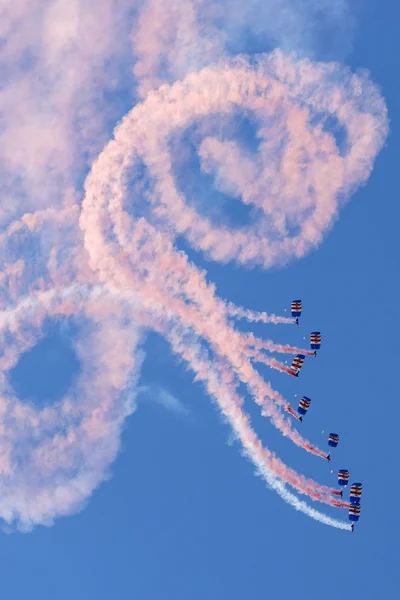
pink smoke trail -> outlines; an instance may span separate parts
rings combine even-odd
[[[164,239],[147,223],[142,218],[133,237],[119,232],[126,244],[120,261],[114,257],[118,249],[111,247],[99,229],[101,222],[96,215],[98,208],[90,201],[93,211],[89,210],[86,216],[88,225],[87,232],[89,239],[95,241],[95,257],[110,270],[99,275],[106,282],[111,277],[115,287],[130,288],[140,291],[143,305],[157,306],[168,313],[178,316],[186,326],[192,327],[196,334],[207,339],[218,352],[228,358],[230,366],[249,387],[256,403],[262,407],[264,415],[270,417],[272,422],[280,431],[297,445],[318,456],[326,458],[326,453],[322,451],[300,436],[297,431],[292,431],[290,423],[284,419],[271,402],[271,399],[284,408],[287,402],[265,382],[252,366],[249,360],[239,333],[229,327],[223,312],[223,303],[211,294],[198,272],[188,264],[184,257],[176,253],[168,239]],[[116,209],[117,189],[114,181],[113,203],[115,212],[114,217],[118,224],[126,223],[123,213]],[[192,304],[187,304],[179,298],[185,290],[191,294],[190,298],[200,305],[203,299],[204,310],[200,311]],[[135,256],[135,269],[131,269],[124,263],[123,257]],[[88,190],[88,199],[95,197],[101,206],[97,190]],[[141,276],[142,270],[152,274],[145,282]],[[103,163],[101,170],[101,178],[107,174],[107,168]],[[167,288],[162,288],[166,272],[167,274]],[[105,251],[110,246],[109,254],[106,258]],[[184,282],[189,282],[189,288]],[[168,270],[164,267],[168,264]]]
[[[92,157],[101,146],[103,122],[94,103],[98,87],[85,85],[85,73],[98,73],[121,13],[116,10],[118,2],[101,1],[101,19],[93,19],[92,8],[81,1],[80,10],[98,42],[93,48],[88,35],[81,49],[75,12],[70,16],[65,37],[65,15],[49,10],[50,2],[22,2],[23,10],[32,7],[35,26],[28,29],[27,39],[35,38],[47,58],[46,77],[23,78],[0,107],[6,113],[17,97],[23,100],[10,125],[2,131],[2,157],[13,175],[7,182],[10,191],[20,179],[28,198],[39,196],[43,206],[51,199],[53,207],[24,215],[19,206],[7,209],[16,219],[0,242],[7,255],[0,278],[0,331],[3,353],[0,357],[0,428],[1,516],[9,522],[17,518],[26,527],[76,510],[104,477],[118,450],[121,427],[134,402],[125,395],[134,385],[141,359],[139,347],[143,328],[161,332],[202,381],[236,431],[245,451],[272,487],[298,510],[334,527],[349,528],[301,503],[284,488],[283,481],[313,498],[341,508],[347,505],[332,498],[338,493],[294,473],[260,443],[236,393],[236,384],[243,381],[266,417],[296,444],[324,458],[325,454],[297,433],[280,413],[288,403],[262,379],[251,363],[246,337],[228,323],[233,314],[201,272],[173,244],[178,236],[213,260],[268,267],[302,256],[318,245],[338,214],[339,202],[366,180],[387,132],[386,109],[382,98],[365,75],[352,75],[337,65],[321,65],[286,57],[278,51],[251,64],[245,57],[216,63],[221,56],[221,39],[200,35],[196,10],[200,2],[149,2],[132,39],[139,58],[135,68],[143,101],[126,116],[88,176],[80,221],[84,247],[76,226],[80,203],[71,181],[77,158],[87,153]],[[40,410],[19,401],[10,391],[6,376],[22,351],[32,346],[41,334],[45,317],[74,316],[82,330],[76,348],[83,365],[82,375],[60,404]],[[249,225],[233,231],[201,215],[194,204],[190,205],[177,185],[171,139],[201,120],[199,131],[208,133],[196,144],[202,171],[215,176],[216,186],[256,208],[260,217]],[[237,109],[252,114],[259,125],[259,151],[253,158],[233,140],[220,140],[206,122],[212,114],[227,122]],[[15,244],[31,237],[44,238],[53,229],[44,266],[15,256]],[[197,60],[216,64],[166,86],[157,75],[165,48],[170,48],[167,61],[170,76],[183,77],[187,71],[187,48]],[[347,132],[347,148],[340,154],[333,136],[320,125],[311,124],[318,113],[334,115]],[[136,180],[144,168],[150,182],[149,192],[128,188],[129,174]],[[147,204],[142,217],[132,217],[126,210],[130,196]],[[198,349],[203,342],[208,344],[216,361],[214,368]],[[6,54],[18,58],[15,36],[7,36]],[[18,20],[20,8],[10,3],[14,18]],[[50,101],[38,102],[37,87]],[[80,70],[82,55],[91,57]],[[79,91],[78,112],[72,100]],[[2,215],[2,223],[10,223],[9,214]],[[56,82],[49,92],[46,81]],[[66,215],[54,210],[61,205]],[[62,57],[62,69],[55,58]]]
[[[176,84],[171,89],[164,86],[160,96],[163,103],[163,120],[167,119],[167,124],[158,121],[157,94],[151,94],[135,115],[136,108],[117,130],[115,140],[100,158],[87,182],[86,195],[81,221],[85,236],[85,243],[91,257],[92,266],[106,282],[111,276],[117,286],[127,286],[140,283],[143,302],[147,301],[141,273],[145,274],[146,284],[150,281],[159,289],[157,293],[147,285],[147,293],[151,293],[151,303],[158,296],[158,303],[163,296],[166,309],[177,315],[187,326],[191,326],[197,334],[208,339],[221,355],[228,358],[234,370],[250,388],[257,391],[256,401],[260,401],[259,397],[264,385],[242,356],[242,343],[237,335],[239,345],[235,351],[232,335],[232,331],[226,329],[223,317],[223,305],[216,300],[204,284],[199,288],[201,277],[190,269],[180,254],[172,255],[168,252],[169,236],[164,237],[139,219],[134,229],[130,217],[121,209],[125,193],[120,173],[125,168],[124,155],[129,155],[129,162],[133,165],[139,155],[155,178],[154,187],[158,203],[155,203],[155,196],[148,196],[153,205],[153,218],[171,221],[171,212],[179,232],[185,231],[192,242],[190,231],[201,225],[205,233],[205,220],[196,218],[192,210],[183,204],[183,200],[175,190],[169,166],[168,149],[160,144],[160,138],[168,132],[175,117],[181,128],[185,122],[185,98],[189,97],[189,104],[194,101],[195,93],[185,94],[181,112],[177,112],[177,98],[174,102],[174,112],[168,112],[169,104],[165,101],[171,91],[181,90]],[[107,205],[113,224],[113,234],[117,241],[105,239],[102,230],[101,212]],[[205,310],[202,321],[193,304],[186,305],[176,299],[184,295]],[[208,108],[204,96],[205,87],[202,85],[202,102],[196,109],[197,115]],[[113,257],[118,255],[118,244],[121,249],[126,261],[124,265]],[[152,121],[150,127],[145,116],[145,105],[148,105]],[[98,253],[98,247],[110,249],[107,258]],[[218,99],[229,97],[230,89],[225,85],[224,92]],[[208,231],[207,249],[210,241],[220,242]],[[183,230],[179,225],[184,217],[187,224]],[[164,263],[169,265],[169,271],[159,268]],[[213,84],[218,88],[220,79],[213,79]],[[146,121],[146,132],[141,126],[141,120]],[[196,287],[191,285],[191,277],[196,278]],[[192,81],[199,78],[198,74],[187,79]],[[157,133],[150,131],[157,122]],[[239,75],[244,78],[243,70],[238,69]],[[176,203],[180,214],[174,214]],[[211,306],[216,306],[218,310],[210,311]],[[272,409],[267,404],[266,411]],[[278,417],[274,414],[275,423]]]
[[[315,355],[315,351],[311,350],[300,348],[286,344],[277,344],[269,340],[260,339],[255,336],[251,332],[249,333],[243,334],[246,344],[251,347],[254,347],[258,350],[265,350],[273,352],[295,354],[302,354],[306,355],[311,356]]]
[[[38,503],[32,494],[31,502],[20,503],[22,498],[28,497],[24,470],[13,468],[13,477],[18,486],[10,488],[5,503],[12,498],[15,509],[14,518],[24,517],[24,523],[51,517],[50,507],[43,512],[43,494],[52,499],[51,479],[57,469],[59,481],[63,481],[59,472],[65,470],[63,499],[67,513],[79,498],[73,491],[75,477],[67,476],[78,460],[92,450],[91,442],[99,444],[110,435],[108,421],[115,400],[110,395],[110,384],[119,389],[126,384],[127,371],[121,364],[121,359],[129,368],[132,363],[125,337],[132,334],[132,328],[124,332],[119,349],[112,345],[112,362],[108,353],[111,349],[110,326],[113,332],[114,344],[121,335],[116,327],[117,321],[112,316],[118,306],[119,320],[127,317],[146,326],[150,324],[164,335],[185,360],[191,357],[184,351],[185,346],[181,340],[185,338],[185,334],[167,326],[163,320],[145,317],[138,297],[131,293],[96,287],[92,288],[75,286],[68,289],[42,292],[21,301],[16,308],[0,314],[0,334],[3,338],[11,331],[18,344],[10,347],[16,350],[1,358],[0,367],[3,373],[15,364],[19,354],[33,344],[47,316],[57,317],[71,315],[77,317],[83,312],[91,319],[102,322],[102,337],[97,340],[101,354],[107,362],[108,368],[105,372],[101,358],[101,380],[83,378],[77,385],[80,392],[75,399],[71,396],[55,407],[36,410],[32,407],[27,407],[11,397],[7,398],[7,412],[13,411],[13,418],[32,424],[24,432],[25,444],[37,437],[40,430],[42,441],[31,454],[31,462],[25,465],[24,469],[36,468],[43,492]],[[288,480],[293,486],[317,500],[326,501],[334,506],[343,506],[330,499],[326,500],[321,496],[332,495],[335,491],[307,480],[288,469]],[[21,443],[21,430],[14,426],[5,435],[4,444]],[[286,468],[275,458],[272,464],[265,463],[265,467],[282,476]],[[66,419],[73,417],[67,434],[59,435],[58,430]],[[87,352],[93,342],[90,335],[83,347],[80,343],[81,350]],[[227,369],[219,370],[225,381],[232,378]],[[60,510],[59,504],[55,501],[51,510]],[[240,411],[241,400],[236,398],[235,402]],[[86,411],[91,411],[91,418],[85,416]],[[23,338],[16,334],[23,329]],[[93,371],[88,364],[84,370]],[[118,419],[124,416],[118,417],[120,408],[114,416]],[[97,399],[93,405],[94,394]],[[0,510],[4,509],[0,501]]]
[[[374,87],[364,78],[354,76],[351,88],[340,87],[340,77],[347,77],[337,65],[313,65],[305,61],[297,63],[276,52],[251,68],[244,59],[218,68],[207,68],[171,86],[163,86],[159,93],[153,91],[144,103],[134,108],[116,131],[119,153],[126,144],[130,147],[134,164],[141,156],[154,183],[154,193],[148,196],[154,219],[172,227],[198,250],[202,250],[211,258],[224,262],[237,258],[240,263],[261,264],[266,267],[303,255],[319,243],[325,230],[331,226],[339,208],[335,197],[339,194],[345,196],[368,177],[374,157],[382,145],[386,132],[386,110]],[[261,142],[258,178],[265,183],[263,189],[255,188],[251,200],[264,210],[266,216],[259,219],[256,226],[246,226],[232,232],[216,226],[185,203],[174,182],[171,158],[168,151],[167,139],[173,132],[212,112],[229,113],[235,105],[252,112],[261,123],[268,116],[268,139]],[[317,126],[311,128],[309,120],[315,112],[323,113],[327,111],[335,115],[348,134],[348,152],[340,157],[333,137]],[[218,168],[227,158],[240,174],[240,156],[234,164],[228,148],[216,138],[210,137],[198,148],[208,167]],[[301,232],[291,237],[279,235],[278,225],[283,218],[290,219]],[[274,146],[281,145],[280,127],[289,140],[283,151]],[[244,193],[246,184],[253,191],[253,181],[246,181],[237,186],[237,194]],[[281,209],[279,223],[275,214],[277,199],[274,189],[278,189]],[[131,144],[121,138],[131,130],[136,132]],[[274,214],[277,239],[271,242],[271,218],[274,225]],[[328,170],[336,175],[327,181],[323,174]],[[261,134],[267,135],[267,131],[261,126]],[[271,174],[271,160],[274,168]]]
[[[257,312],[237,306],[230,302],[227,302],[227,310],[228,314],[232,317],[241,319],[245,319],[249,322],[257,322],[279,324],[296,324],[296,319],[278,316],[273,314],[268,314],[265,312]]]
[[[190,341],[186,338],[173,332],[167,335],[174,351],[182,356],[196,373],[196,379],[201,380],[205,383],[208,393],[214,397],[224,416],[228,418],[248,454],[257,453],[257,462],[263,462],[265,467],[270,470],[281,479],[288,483],[298,491],[307,495],[311,498],[341,508],[348,508],[348,503],[335,500],[328,496],[337,492],[305,478],[286,466],[270,451],[264,448],[251,427],[249,418],[241,409],[243,402],[236,394],[236,384],[224,369],[220,370],[220,365],[217,360],[212,368],[210,364],[195,341]],[[221,384],[217,383],[221,378]]]
[[[107,475],[109,466],[114,460],[119,448],[119,440],[123,421],[134,409],[133,397],[129,399],[124,394],[128,384],[134,386],[143,358],[138,348],[141,338],[140,326],[149,326],[149,314],[141,313],[139,300],[130,294],[129,312],[124,306],[123,298],[98,287],[72,286],[61,290],[49,290],[21,299],[17,306],[0,312],[0,338],[3,351],[0,357],[0,467],[2,486],[0,501],[0,515],[8,522],[17,521],[22,529],[29,530],[34,524],[51,522],[54,517],[75,512]],[[48,317],[57,319],[73,315],[82,335],[76,340],[76,352],[81,361],[82,373],[63,399],[53,405],[39,408],[17,399],[8,386],[7,374],[16,363],[20,354],[34,345],[40,337],[44,321]],[[125,322],[128,316],[130,325]]]
[[[300,421],[300,417],[298,413],[292,408],[290,404],[287,404],[285,408],[286,408],[286,411],[290,414],[296,419],[299,421]]]
[[[269,358],[262,353],[254,349],[255,350],[248,349],[248,355],[255,361],[261,363],[270,367],[276,370],[290,374],[296,373],[291,368],[284,364],[273,358]]]
[[[138,256],[137,248],[132,244],[129,245],[129,240],[130,234],[129,230],[130,226],[126,216],[119,212],[116,218],[116,222],[114,228],[115,233],[124,247],[127,254]],[[183,287],[187,293],[193,294],[198,293],[193,291],[194,285],[190,291],[190,286],[187,285],[182,287],[182,281],[184,281],[184,272],[181,271],[176,283],[178,291],[176,292],[181,295]],[[123,190],[118,189],[118,184],[116,183],[113,190],[114,199],[113,202],[113,206],[116,206],[116,202],[119,195],[120,198],[117,203],[121,203],[121,199],[123,196]],[[157,97],[153,94],[147,101],[151,107],[151,111],[152,119],[155,119],[157,115],[157,111],[155,110],[154,103]],[[157,131],[157,135],[153,137],[151,147],[153,151],[159,142],[159,136],[162,131],[161,123],[158,123]],[[246,365],[244,364],[245,372],[247,368],[247,374],[244,375],[248,383],[251,378],[254,386],[254,375],[248,370]],[[152,238],[152,242],[156,238],[158,244],[160,241],[160,237],[157,238],[154,232],[147,228],[149,230],[144,234]],[[163,216],[167,216],[162,208],[164,204],[161,204],[161,209],[158,205],[156,209],[156,217]],[[122,147],[127,143],[129,144],[128,140],[124,140],[120,135],[118,141],[120,149]],[[137,231],[144,232],[146,228],[143,221],[138,221],[139,230]],[[166,149],[162,152],[163,161],[163,165],[167,164],[168,161]],[[158,271],[156,276],[157,280],[161,282],[163,278],[162,272]],[[138,127],[140,132],[140,120],[134,119],[135,123],[135,130],[136,132]],[[116,277],[117,270],[116,265],[113,265],[111,276]],[[151,128],[147,127],[146,132],[142,134],[145,136],[152,136],[151,132]],[[146,152],[143,140],[144,139],[141,135],[140,139],[143,147],[140,153]],[[274,424],[277,424],[283,428],[284,426],[279,424],[278,418],[274,414]],[[197,302],[205,308],[204,297]],[[236,358],[233,363],[234,368],[238,369],[238,359]],[[154,170],[154,155],[149,163]],[[214,301],[212,295],[208,295],[208,303]],[[154,246],[149,252],[153,259],[155,250],[154,251]],[[317,451],[318,455],[326,457],[326,454],[319,451]],[[169,176],[165,176],[169,182],[168,185],[171,186],[171,179]],[[184,307],[183,311],[189,314],[190,310],[188,308]],[[311,445],[307,444],[307,448],[314,452],[314,450]],[[146,270],[152,270],[155,272],[154,264]],[[286,431],[284,432],[293,439],[293,436],[290,432]],[[167,125],[170,127],[170,123],[173,119],[173,114],[171,113],[171,118]],[[185,210],[181,203],[182,210],[179,212],[183,214]],[[166,93],[166,87],[163,90],[163,98]],[[199,284],[199,277],[196,276],[196,283]],[[229,346],[228,352],[232,354],[232,350]],[[198,332],[202,335],[204,335],[200,328]],[[258,390],[262,389],[262,385],[258,385]],[[243,74],[242,70],[239,70],[241,77]],[[211,319],[208,324],[209,329],[211,325]],[[219,325],[213,322],[212,326],[214,329],[214,325]],[[243,375],[243,365],[240,367]],[[270,409],[267,407],[265,411],[267,413]],[[119,130],[120,132],[123,128],[124,123]],[[204,292],[205,287],[203,284],[202,291]],[[126,124],[130,123],[129,122],[128,118],[125,123]],[[133,110],[131,114],[135,113],[136,109]],[[131,144],[135,145],[134,139]],[[164,111],[162,111],[163,117],[164,119]],[[106,168],[106,164],[101,166]],[[164,200],[168,202],[168,197]],[[187,265],[185,263],[185,269],[187,269]],[[191,95],[191,101],[194,99]],[[158,187],[158,191],[160,191],[160,187]],[[170,258],[170,266],[172,264]],[[213,335],[215,339],[215,331]],[[172,86],[172,89],[177,86]],[[245,101],[248,101],[247,96]],[[132,154],[132,149],[129,150]],[[164,248],[162,253],[165,253]],[[191,77],[198,77],[198,75]],[[100,243],[103,244],[104,240]],[[171,281],[167,284],[170,285]],[[288,371],[292,374],[291,370]],[[175,266],[175,272],[176,270],[176,264]],[[229,341],[229,345],[230,347],[230,339]],[[155,186],[156,190],[157,186]],[[203,111],[203,104],[202,109]],[[215,307],[215,300],[214,305]]]

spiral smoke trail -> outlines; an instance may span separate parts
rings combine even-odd
[[[106,475],[118,451],[123,420],[133,412],[136,384],[143,358],[141,346],[147,331],[156,330],[200,381],[232,427],[247,456],[268,484],[296,509],[325,524],[344,529],[350,527],[311,508],[288,490],[287,485],[313,500],[346,509],[334,491],[297,473],[262,445],[250,423],[237,390],[241,382],[272,424],[300,448],[324,458],[326,454],[299,434],[282,412],[291,412],[286,401],[254,368],[255,359],[287,372],[285,365],[261,352],[297,352],[296,348],[258,339],[235,329],[232,318],[287,324],[291,319],[253,312],[220,299],[206,276],[176,245],[179,238],[212,261],[268,268],[299,258],[316,248],[337,218],[341,205],[367,180],[387,133],[386,103],[365,72],[354,74],[339,64],[312,62],[278,50],[256,56],[231,56],[228,38],[238,36],[238,22],[231,16],[225,32],[219,27],[218,5],[202,0],[151,0],[143,6],[128,0],[103,0],[95,5],[89,0],[5,3],[1,23],[4,38],[17,26],[24,32],[19,46],[12,36],[5,46],[5,67],[28,51],[38,56],[31,71],[16,71],[0,95],[0,111],[8,127],[1,133],[2,177],[3,205],[0,244],[3,258],[0,279],[0,384],[0,517],[24,530],[78,510]],[[18,400],[9,383],[9,374],[22,353],[33,347],[43,334],[45,320],[73,317],[79,329],[75,345],[82,372],[61,401],[42,409]],[[236,228],[213,211],[204,210],[205,198],[187,185],[194,156],[203,175],[213,176],[216,189],[241,201],[250,209],[250,223]],[[132,71],[138,101],[117,126],[110,141],[106,137],[119,115],[108,99]],[[244,115],[256,131],[257,149],[249,149],[238,136],[238,122]],[[343,144],[325,123],[334,121],[343,134]],[[297,2],[288,0],[286,15],[296,15]],[[266,5],[275,16],[279,5],[271,0]],[[277,28],[275,38],[281,42],[284,28]],[[132,48],[136,61],[127,59]],[[108,74],[105,63],[115,66]],[[255,26],[249,15],[248,28]]]

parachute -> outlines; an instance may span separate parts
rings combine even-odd
[[[360,503],[362,492],[362,484],[360,483],[354,483],[351,485],[350,492],[350,503],[354,505],[359,505]]]
[[[302,308],[302,301],[300,300],[294,300],[291,305],[291,311],[292,317],[293,317],[297,318],[301,316]]]
[[[361,507],[358,505],[354,505],[349,508],[349,520],[354,522],[358,521],[360,517]]]
[[[328,445],[332,447],[337,447],[337,446],[339,442],[339,435],[334,433],[330,433],[328,437]]]
[[[321,333],[319,332],[312,332],[310,335],[310,345],[312,350],[319,350],[321,346]]]
[[[347,470],[343,470],[343,469],[338,471],[338,484],[341,486],[347,486],[349,481],[349,471]]]
[[[305,415],[307,412],[311,403],[311,399],[305,396],[303,396],[300,401],[299,404],[297,411],[300,415]]]
[[[294,358],[291,365],[291,369],[296,375],[297,376],[301,369],[305,358],[305,355],[299,354],[297,354]]]

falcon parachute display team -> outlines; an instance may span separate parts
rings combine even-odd
[[[358,521],[360,517],[361,507],[360,505],[362,492],[362,483],[353,483],[350,489],[350,503],[347,508],[349,509],[349,519],[351,522],[351,531],[354,531],[354,523]],[[307,413],[311,404],[311,399],[304,395],[300,401],[297,411],[298,415],[293,411],[289,411],[298,421],[303,422],[303,418]],[[287,373],[298,378],[306,356],[299,353],[295,356]],[[302,300],[294,300],[291,305],[291,316],[293,317],[295,324],[299,325],[299,319],[302,313]],[[321,346],[322,338],[320,332],[312,332],[310,335],[310,347],[314,352],[315,357]],[[347,486],[351,475],[347,469],[340,469],[338,472],[338,485],[343,488]],[[328,438],[328,445],[332,448],[337,448],[339,441],[339,435],[336,433],[329,433]],[[331,456],[330,451],[326,456],[327,461],[330,462]],[[339,491],[338,495],[343,498],[343,490]]]

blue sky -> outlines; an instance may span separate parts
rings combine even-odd
[[[39,527],[29,534],[0,535],[2,591],[5,598],[72,598],[76,600],[123,598],[186,600],[255,597],[315,599],[397,597],[399,588],[397,538],[400,524],[395,502],[387,503],[400,492],[397,434],[400,414],[397,392],[398,351],[398,240],[397,165],[400,148],[397,25],[400,9],[394,1],[385,6],[371,0],[358,11],[353,47],[345,61],[353,68],[368,67],[387,100],[392,129],[385,148],[378,157],[371,178],[342,211],[338,222],[317,251],[279,271],[248,270],[209,263],[196,254],[196,262],[207,268],[209,279],[216,282],[219,295],[241,305],[282,314],[295,296],[303,299],[304,313],[300,327],[258,325],[251,330],[281,342],[300,343],[313,329],[322,330],[323,348],[317,358],[306,361],[300,380],[265,371],[274,386],[295,403],[294,394],[310,396],[314,403],[302,426],[308,437],[323,447],[325,438],[321,431],[338,431],[342,437],[331,466],[291,445],[249,403],[247,407],[264,442],[290,465],[321,483],[334,484],[336,478],[330,469],[349,468],[351,480],[364,482],[362,517],[354,535],[324,526],[294,511],[267,487],[241,452],[201,386],[170,353],[167,344],[153,333],[147,339],[140,385],[165,389],[187,409],[175,410],[151,399],[148,393],[139,398],[137,411],[126,421],[121,451],[112,467],[110,480],[102,483],[79,514],[57,520],[52,527]],[[11,380],[20,397],[36,396],[37,402],[52,401],[62,394],[79,367],[64,332],[50,326],[47,340],[22,357]],[[60,370],[51,365],[55,355]]]

